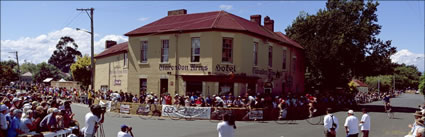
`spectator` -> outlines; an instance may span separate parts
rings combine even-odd
[[[31,110],[29,110],[25,112],[25,116],[22,117],[21,121],[20,128],[24,134],[31,132],[29,131],[33,131],[37,128],[36,127],[33,123],[32,119],[33,115],[33,111]]]
[[[368,114],[367,115],[367,111],[364,107],[362,110],[363,114],[360,122],[361,132],[362,130],[363,137],[368,137],[370,129],[370,118]]]
[[[346,130],[347,137],[358,137],[358,133],[359,133],[358,127],[359,123],[357,118],[354,116],[354,112],[353,110],[349,110],[348,113],[348,117],[347,117],[344,125]]]
[[[415,136],[416,137],[425,137],[425,128],[421,127],[423,128],[419,128]]]
[[[56,116],[59,111],[57,108],[50,108],[48,111],[49,114],[44,117],[41,121],[40,123],[40,127],[45,131],[47,130],[48,131],[55,131],[57,129],[58,125],[57,126],[58,122],[57,124]]]
[[[223,121],[217,124],[218,137],[234,137],[234,131],[236,128],[235,122],[235,118],[230,114],[226,114],[225,116],[224,114]]]
[[[6,116],[5,116],[8,110],[8,107],[7,106],[3,104],[4,105],[0,105],[0,136],[6,136],[8,125],[6,118]]]
[[[22,115],[22,110],[18,109],[15,109],[13,112],[13,119],[11,121],[7,131],[7,137],[16,137],[20,134],[23,132],[20,130],[20,123],[21,123],[20,119]]]
[[[101,107],[98,105],[92,105],[90,108],[90,112],[85,115],[85,127],[82,128],[82,132],[84,133],[84,137],[94,137],[95,134],[97,129],[97,124],[99,123],[103,123],[104,117],[104,113],[102,113]]]
[[[121,131],[118,132],[117,137],[133,137],[132,128],[133,127],[129,127],[126,125],[122,125],[121,127]]]
[[[335,116],[331,114],[332,109],[331,108],[327,108],[327,112],[326,110],[327,115],[324,117],[324,121],[325,135],[327,137],[336,137],[336,133],[338,129],[339,125],[338,126],[339,121],[338,123],[338,118]]]

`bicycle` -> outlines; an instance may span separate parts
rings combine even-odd
[[[290,124],[295,123],[296,120],[292,119],[289,119],[287,116],[287,111],[288,113],[287,109],[282,109],[284,110],[279,110],[279,114],[274,121],[278,124]]]
[[[318,125],[322,124],[323,116],[321,115],[316,116],[317,109],[314,109],[311,113],[309,117],[309,118],[306,119],[306,122],[312,125]]]
[[[259,109],[261,110],[253,109],[248,109],[248,111],[242,119],[243,120],[250,120],[257,121],[261,123],[264,123],[263,110]]]
[[[231,113],[233,112],[229,109],[228,109],[221,107],[214,107],[214,111],[211,113],[210,118],[210,122],[215,123],[216,123],[220,122],[225,114]]]
[[[153,116],[160,117],[161,115],[161,111],[157,109],[157,105],[153,104],[148,104],[144,105],[140,104],[138,109],[136,113],[137,114],[140,116],[138,117],[145,120],[150,119],[152,119]],[[158,120],[161,118],[156,119]],[[151,106],[153,105],[154,107]]]
[[[386,112],[389,119],[394,119],[394,112],[393,114],[392,109],[390,103],[386,103],[385,108],[385,114]]]
[[[111,109],[107,110],[106,115],[110,117],[118,117],[116,116],[120,115],[120,110],[117,104],[118,104],[118,103],[114,101],[110,101],[109,104],[110,102],[110,108]]]

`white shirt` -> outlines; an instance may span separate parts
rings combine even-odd
[[[339,125],[338,119],[337,117],[332,115],[333,114],[329,114],[325,116],[324,119],[324,126],[325,130],[330,131],[330,128],[332,128],[332,120],[333,118],[333,122],[337,125],[336,126],[335,132],[338,131]],[[332,118],[330,117],[333,116]]]
[[[82,129],[84,133],[89,134],[93,134],[95,129],[94,128],[96,124],[97,123],[101,120],[91,112],[90,112],[86,114],[85,117],[85,127],[82,128],[84,129]]]
[[[358,128],[359,122],[357,118],[355,116],[351,115],[352,116],[348,116],[346,119],[344,126],[348,127],[348,132],[349,130],[348,134],[350,135],[354,134],[358,134],[359,133],[359,129]]]
[[[363,114],[361,120],[361,121],[365,123],[360,124],[361,130],[370,130],[370,118],[368,114]]]
[[[32,120],[28,118],[22,118],[21,121],[20,125],[20,129],[25,133],[29,133],[30,131],[30,130],[27,125],[27,124],[31,124],[32,126]]]
[[[418,125],[417,124],[413,127],[413,131],[412,135],[416,135],[418,130],[421,128],[424,128],[424,126]]]
[[[228,123],[224,121],[217,124],[218,137],[234,137],[234,127],[228,124]]]
[[[121,131],[119,131],[117,135],[117,137],[132,137],[129,133]]]

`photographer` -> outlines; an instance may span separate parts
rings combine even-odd
[[[90,112],[85,115],[85,127],[82,128],[82,131],[84,135],[84,137],[92,137],[94,136],[96,132],[98,127],[99,127],[99,124],[103,123],[104,119],[104,115],[105,111],[106,110],[102,109],[100,105],[92,105],[90,108]]]
[[[121,127],[121,131],[118,132],[117,137],[133,137],[132,128],[133,127],[129,127],[126,125],[122,125]]]

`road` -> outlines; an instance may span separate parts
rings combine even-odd
[[[103,125],[106,137],[115,137],[117,133],[120,129],[120,125],[125,124],[133,127],[133,132],[136,137],[218,137],[216,127],[217,123],[212,123],[207,120],[185,121],[187,120],[171,120],[167,118],[160,120],[146,120],[142,119],[137,116],[133,116],[129,118],[115,117],[111,117],[107,116]],[[396,98],[390,99],[395,110],[395,119],[388,119],[386,113],[380,112],[383,106],[381,101],[365,104],[364,107],[370,108],[373,110],[369,114],[371,118],[371,126],[370,137],[398,137],[406,135],[409,130],[407,125],[413,123],[413,111],[419,104],[423,104],[424,100],[423,95],[408,94],[404,94]],[[304,120],[295,121],[295,124],[278,124],[273,121],[263,123],[257,122],[236,122],[237,128],[235,132],[236,137],[319,137],[323,136],[323,125],[310,125]],[[88,106],[80,104],[72,104],[73,112],[77,114],[74,118],[78,120],[81,128],[84,126],[84,116],[89,110]],[[335,112],[334,115],[339,118],[339,123],[340,127],[337,132],[337,136],[341,137],[345,136],[345,129],[342,127],[347,115],[345,111]],[[362,113],[357,110],[354,115],[360,119]]]

